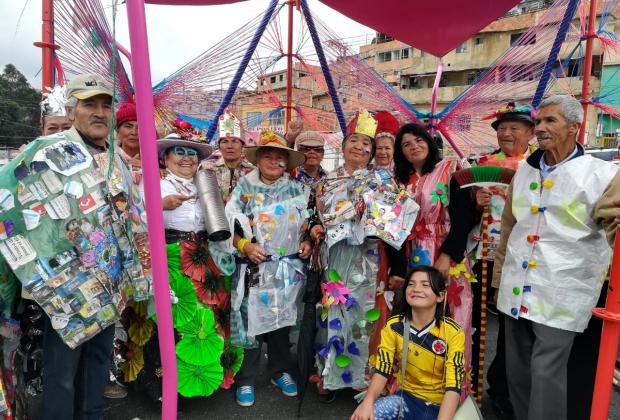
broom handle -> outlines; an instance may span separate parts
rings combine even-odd
[[[486,327],[486,311],[488,272],[488,240],[489,210],[489,206],[486,206],[483,211],[482,220],[482,237],[481,282],[481,292],[480,325],[479,342],[480,340],[479,351],[478,376],[476,395],[476,400],[479,407],[482,407],[482,403],[484,387],[484,363],[485,349]]]

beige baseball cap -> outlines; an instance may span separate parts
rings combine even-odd
[[[80,100],[84,100],[97,95],[103,95],[113,96],[113,92],[111,87],[103,77],[97,74],[83,74],[75,77],[67,84],[66,93],[66,98],[74,97]]]
[[[317,147],[317,146],[321,147],[325,145],[325,141],[323,137],[318,132],[314,131],[305,131],[297,136],[296,141],[296,147],[297,149],[301,146]]]

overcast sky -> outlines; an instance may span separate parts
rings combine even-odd
[[[147,5],[146,10],[152,74],[152,78],[154,82],[172,73],[267,8],[269,2],[265,0],[251,0],[244,2],[220,6],[169,6]],[[0,28],[0,69],[9,63],[14,64],[28,79],[33,86],[40,89],[41,50],[33,46],[33,42],[41,41],[41,0],[0,0],[0,14],[2,21]],[[339,35],[355,45],[360,45],[366,39],[372,39],[372,30],[353,21],[315,0],[309,0],[310,9]],[[117,38],[121,44],[129,48],[129,40],[125,5],[119,5],[117,19]],[[102,0],[111,23],[112,0]]]

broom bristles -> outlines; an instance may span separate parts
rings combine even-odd
[[[461,188],[465,188],[475,186],[485,187],[499,185],[509,185],[515,173],[514,170],[507,168],[495,166],[478,166],[457,171],[452,175]]]

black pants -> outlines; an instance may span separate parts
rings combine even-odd
[[[257,348],[249,349],[245,349],[243,363],[235,378],[235,383],[239,386],[253,386],[260,367],[263,342],[267,343],[268,366],[269,372],[272,378],[277,379],[284,373],[292,373],[294,369],[293,361],[290,352],[290,346],[289,335],[290,327],[285,327],[256,337],[259,344]]]
[[[43,395],[42,420],[98,420],[102,418],[104,407],[104,389],[109,379],[110,356],[112,352],[114,333],[115,329],[113,325],[107,328],[88,341],[74,349],[67,346],[52,328],[47,316],[44,335],[43,368]]]
[[[487,380],[489,384],[489,388],[487,391],[491,397],[501,403],[508,403],[509,399],[506,371],[505,338],[505,323],[504,316],[500,313],[498,316],[499,328],[495,358],[492,360],[487,373]],[[479,261],[474,265],[473,270],[478,282],[471,283],[473,297],[472,326],[475,331],[472,338],[472,389],[476,391],[478,383],[478,372],[480,341],[481,307],[482,285],[481,281],[482,271],[482,263]],[[493,269],[493,262],[489,261],[487,267],[488,278],[487,291],[487,304],[492,301],[492,294],[494,290],[491,285],[491,281]]]
[[[568,420],[576,420],[589,419],[594,387],[602,329],[602,319],[593,316],[584,332],[576,335],[571,352],[567,368],[567,380],[568,384],[567,388]],[[597,307],[604,307],[607,295],[608,282],[605,282],[600,295]]]

